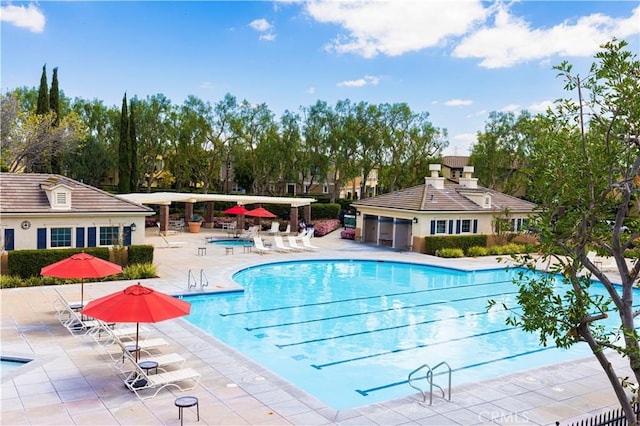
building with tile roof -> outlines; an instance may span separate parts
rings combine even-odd
[[[101,246],[144,244],[145,240],[145,217],[155,213],[152,209],[66,177],[53,174],[11,173],[0,173],[0,227],[4,250],[94,247]]]
[[[421,252],[424,237],[431,236],[493,234],[495,220],[510,221],[510,228],[516,232],[526,229],[528,216],[534,211],[535,207],[533,203],[477,185],[477,179],[472,177],[473,166],[464,166],[464,173],[457,183],[439,176],[441,165],[430,165],[431,176],[425,178],[425,183],[420,185],[371,198],[362,199],[351,205],[356,208],[356,236],[364,242],[387,246],[402,250],[410,249]]]

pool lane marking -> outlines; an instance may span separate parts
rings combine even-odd
[[[417,290],[412,291],[378,295],[366,296],[355,298],[310,303],[290,306],[286,306],[262,309],[227,313],[220,313],[219,315],[223,317],[249,314],[267,312],[304,307],[327,305],[337,303],[348,302],[371,299],[409,295],[427,292],[449,290],[488,285],[510,283],[514,282],[511,280],[507,280],[503,281],[498,281],[482,283],[462,285],[461,286],[440,288],[433,289]]]
[[[331,336],[284,344],[275,344],[276,347],[281,348],[325,341],[367,334],[398,329],[403,328],[423,325],[445,321],[460,319],[472,316],[488,315],[488,311],[484,310],[479,312],[469,312],[458,315],[445,318],[439,318],[426,320],[418,322],[374,329],[339,335],[335,336]]]
[[[312,364],[311,367],[320,370],[324,368],[372,358],[414,350],[459,341],[505,332],[514,330],[520,327],[508,327],[502,329],[494,330],[455,338],[436,342],[419,344],[411,347],[402,348],[356,357],[323,364]]]
[[[481,362],[472,364],[457,368],[451,370],[451,373],[482,366],[522,356],[557,348],[557,346],[542,347],[535,350],[520,353]],[[382,390],[401,385],[409,384],[407,379],[402,381],[396,382],[376,387],[363,390],[357,389],[355,391],[363,396],[367,396],[371,393],[377,391]],[[434,376],[438,376],[446,373],[439,373]]]
[[[263,329],[274,328],[318,322],[329,320],[353,317],[364,315],[376,314],[385,312],[417,308],[463,301],[508,295],[511,294],[516,294],[519,292],[515,291],[506,293],[502,292],[493,294],[476,296],[456,299],[443,300],[421,304],[416,304],[397,307],[391,307],[377,310],[340,315],[299,321],[282,323],[253,327],[245,327],[245,330],[252,331]]]

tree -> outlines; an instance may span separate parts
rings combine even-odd
[[[36,114],[43,115],[49,113],[50,109],[47,79],[46,72],[46,65],[47,64],[43,65],[39,88],[37,101]]]
[[[571,65],[565,62],[555,68],[566,83],[565,89],[575,96],[557,101],[555,109],[535,118],[536,137],[532,141],[528,173],[539,210],[533,219],[539,241],[543,262],[554,260],[547,273],[531,274],[522,273],[516,281],[519,288],[517,299],[523,311],[508,318],[509,324],[522,326],[524,330],[538,333],[543,345],[551,338],[558,347],[567,348],[579,342],[586,342],[606,374],[630,424],[638,424],[630,402],[636,398],[640,379],[640,355],[639,336],[633,320],[638,314],[634,307],[633,288],[637,286],[640,269],[640,259],[637,255],[625,260],[625,253],[634,247],[634,241],[640,234],[637,220],[626,220],[630,233],[621,232],[632,198],[639,196],[640,148],[639,134],[640,126],[640,63],[637,56],[625,50],[626,42],[614,40],[602,46],[586,78],[574,73]],[[619,288],[587,255],[590,249],[615,260],[621,281]],[[608,358],[607,347],[627,358],[633,375],[631,380],[616,372]],[[608,315],[616,315],[619,320],[619,329],[607,329],[601,323]],[[518,264],[529,269],[535,269],[536,260],[529,255],[516,258]],[[592,278],[599,280],[606,290],[608,298],[598,297],[593,291]],[[559,295],[553,290],[556,280],[562,283],[563,294]]]
[[[54,114],[54,120],[52,124],[53,128],[59,126],[61,115],[60,100],[58,76],[58,69],[56,66],[53,70],[51,88],[49,94],[49,105],[50,109]],[[63,163],[64,159],[61,153],[57,155],[52,156],[50,160],[51,164],[50,168],[52,173],[61,174],[63,173]]]
[[[130,99],[130,107],[128,124],[129,148],[130,152],[129,155],[131,163],[130,164],[130,190],[134,192],[138,190],[139,180],[138,158],[137,145],[136,123],[134,109],[135,111],[134,105],[135,99]]]
[[[162,184],[169,185],[173,178],[166,167],[161,167],[160,163],[166,161],[169,153],[167,149],[171,131],[171,125],[170,116],[172,109],[171,101],[162,94],[158,94],[137,102],[135,114],[137,118],[136,127],[137,150],[140,154],[138,158],[138,168],[148,192],[161,178]]]
[[[119,140],[118,159],[118,191],[121,193],[127,193],[131,192],[131,159],[130,157],[131,153],[129,139],[129,121],[126,92],[123,97],[121,111],[120,128],[119,132],[120,136]]]
[[[512,195],[522,193],[526,186],[526,175],[521,171],[526,169],[529,147],[531,140],[533,129],[531,125],[531,115],[526,111],[522,111],[517,118],[513,112],[494,112],[489,114],[489,120],[486,124],[484,132],[478,132],[478,142],[474,144],[470,158],[470,164],[474,165],[476,176],[483,185],[489,188]]]

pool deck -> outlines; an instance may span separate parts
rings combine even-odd
[[[183,393],[173,388],[164,389],[156,397],[142,401],[124,387],[121,377],[113,370],[111,358],[92,339],[72,335],[57,321],[53,307],[55,293],[52,286],[1,290],[1,355],[34,359],[24,366],[3,375],[1,385],[0,425],[180,425],[174,399],[179,396],[192,395],[199,398],[200,425],[466,425],[511,424],[544,425],[567,424],[617,406],[617,400],[605,375],[593,357],[509,375],[476,383],[456,386],[454,374],[451,402],[434,393],[433,404],[424,403],[418,393],[401,399],[345,410],[337,411],[201,331],[182,318],[144,325],[153,337],[163,337],[171,344],[161,352],[176,352],[186,358],[185,366],[198,370],[202,375],[199,386]],[[199,281],[201,269],[209,282],[206,292],[238,290],[230,276],[240,269],[262,263],[300,259],[377,259],[413,262],[471,270],[505,266],[493,258],[471,259],[446,259],[377,247],[340,239],[339,231],[311,241],[320,248],[316,252],[259,254],[245,252],[240,246],[227,255],[224,246],[204,245],[204,237],[218,235],[225,238],[221,231],[204,230],[199,234],[181,233],[167,239],[186,243],[179,248],[157,248],[154,259],[160,278],[140,281],[144,285],[175,295],[197,292],[186,288],[190,270]],[[93,299],[121,289],[137,281],[114,281],[84,284],[85,299]],[[79,284],[58,288],[68,300],[77,300],[79,293]],[[147,243],[163,247],[155,229],[147,231]],[[184,408],[185,424],[197,424],[194,408]],[[620,374],[630,375],[623,359],[615,358]]]

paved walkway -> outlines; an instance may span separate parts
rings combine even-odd
[[[176,352],[187,358],[186,365],[203,373],[200,385],[187,393],[198,397],[200,402],[200,424],[213,425],[451,425],[508,424],[553,425],[558,421],[564,424],[618,405],[604,374],[593,358],[560,364],[463,386],[454,386],[451,402],[435,397],[432,406],[423,403],[418,395],[346,410],[336,411],[193,326],[184,319],[176,319],[146,326],[154,336],[165,338],[171,345],[162,352]],[[55,318],[53,307],[55,293],[52,286],[1,290],[1,352],[3,356],[15,356],[33,359],[30,363],[11,372],[2,374],[0,425],[176,425],[180,423],[174,400],[185,393],[164,389],[154,398],[142,402],[124,387],[120,377],[112,368],[111,358],[93,340],[71,335]],[[198,247],[203,246],[204,237],[218,231],[205,230],[200,234],[181,234],[168,237],[170,241],[184,241],[181,248],[158,248],[154,253],[160,279],[143,280],[143,284],[171,294],[187,293],[187,279],[190,269],[198,280],[202,269],[209,281],[208,291],[225,291],[236,287],[231,277],[235,271],[258,263],[307,257],[322,258],[374,258],[409,261],[462,268],[477,269],[496,266],[495,259],[462,259],[451,260],[375,247],[339,239],[339,232],[312,241],[321,248],[316,253],[269,254],[243,253],[240,247],[227,256],[223,247],[207,246],[206,254],[198,257]],[[85,298],[92,299],[121,289],[133,283],[128,281],[85,284]],[[59,288],[68,301],[77,299],[79,285]],[[196,412],[186,407],[184,414],[185,424],[195,424]],[[161,247],[164,242],[148,229],[148,243]],[[622,366],[624,362],[618,359],[615,365]]]

